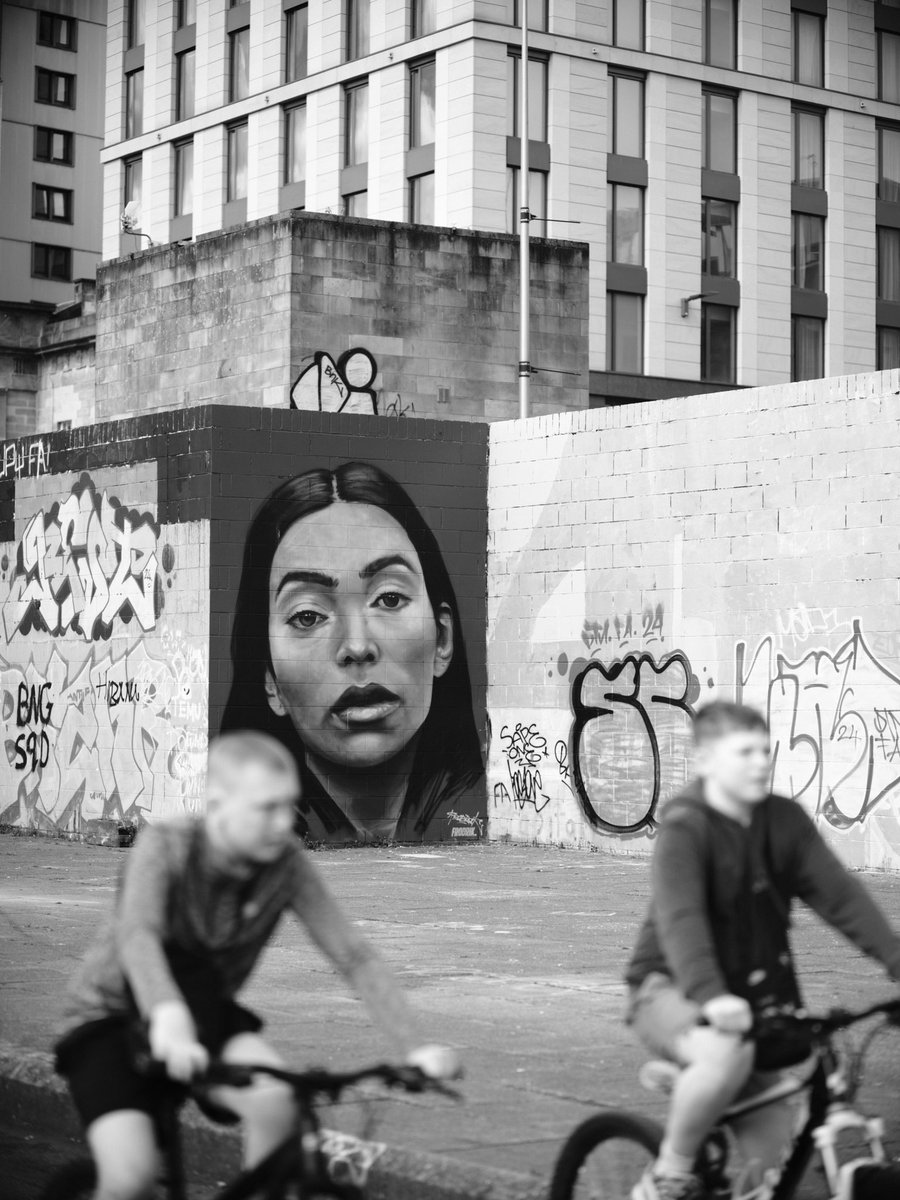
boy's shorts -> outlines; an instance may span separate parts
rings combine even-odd
[[[187,1088],[163,1076],[142,1074],[135,1066],[135,1052],[139,1045],[135,1022],[124,1016],[112,1016],[85,1024],[65,1036],[56,1046],[56,1070],[67,1079],[74,1104],[85,1129],[100,1117],[114,1111],[137,1110],[155,1118],[167,1102],[183,1100],[189,1094]],[[200,1039],[213,1057],[220,1053],[226,1042],[239,1033],[260,1031],[263,1023],[255,1014],[232,1001],[224,1002],[217,1015],[215,1036]],[[198,1103],[207,1115],[221,1122],[237,1121],[225,1110],[194,1095]]]

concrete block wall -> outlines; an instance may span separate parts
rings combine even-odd
[[[900,372],[895,371],[495,424],[490,428],[488,601],[489,837],[647,854],[652,846],[652,828],[667,798],[690,777],[690,716],[705,699],[739,698],[760,708],[769,718],[776,758],[775,788],[797,796],[844,860],[856,866],[900,869],[900,647],[896,617],[900,588],[900,509],[895,469],[900,445]]]

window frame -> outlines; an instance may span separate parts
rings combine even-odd
[[[900,78],[898,78],[896,96],[890,97],[885,94],[884,81],[884,60],[883,47],[885,38],[892,38],[898,41],[898,57],[900,57],[900,30],[891,30],[880,28],[876,30],[877,40],[876,48],[877,68],[877,100],[887,103],[900,103]]]
[[[35,66],[35,88],[34,93],[35,103],[43,104],[49,107],[62,108],[72,110],[76,109],[76,75],[66,72],[62,72],[40,66]],[[62,79],[67,81],[66,100],[61,102],[53,99],[44,100],[40,96],[41,78],[46,78],[51,81]]]
[[[434,145],[435,137],[428,141],[421,141],[421,115],[419,102],[423,93],[419,83],[423,71],[430,68],[434,77],[433,91],[434,113],[434,119],[436,124],[436,57],[425,58],[409,63],[410,99],[408,142],[409,150]]]
[[[645,295],[638,293],[615,291],[607,291],[607,313],[606,328],[607,369],[608,373],[642,376],[646,373],[645,351],[646,333],[645,329],[646,317]],[[639,333],[638,360],[639,364],[638,371],[626,370],[616,362],[615,352],[616,338],[616,309],[618,299],[626,299],[637,302],[639,311],[638,329]]]
[[[607,230],[607,262],[640,267],[645,266],[646,199],[646,189],[640,186],[609,181],[607,185],[608,205]],[[640,251],[637,262],[633,262],[629,259],[620,259],[615,256],[615,250],[618,238],[617,233],[617,221],[619,210],[617,202],[618,190],[625,188],[637,193],[640,199],[640,222],[639,243]]]
[[[791,109],[792,118],[791,139],[791,154],[792,186],[821,191],[825,189],[826,166],[825,157],[826,137],[825,122],[825,111],[814,107],[794,104]],[[821,171],[821,183],[803,182],[799,177],[799,158],[800,140],[798,136],[798,118],[802,116],[813,116],[818,118],[820,134],[818,151]]]
[[[703,382],[732,386],[736,381],[737,319],[738,309],[729,305],[701,302],[701,342],[700,377]],[[719,313],[728,315],[729,341],[728,353],[729,363],[728,379],[711,375],[708,369],[711,363],[711,349],[709,333],[712,309]]]
[[[876,300],[891,303],[900,303],[900,229],[891,226],[877,225],[876,230]],[[895,273],[897,290],[895,295],[886,295],[884,289],[883,276],[887,273],[884,268],[885,262],[882,252],[882,243],[891,240],[896,244],[897,268]]]
[[[611,85],[610,105],[609,152],[618,156],[646,161],[646,76],[642,73],[617,68],[608,72]],[[618,118],[620,105],[619,96],[619,80],[624,80],[637,83],[640,88],[640,96],[638,120],[639,124],[639,135],[638,139],[640,155],[625,154],[618,144],[617,137]]]
[[[540,24],[535,25],[531,24],[530,14],[528,27],[529,31],[549,33],[549,0],[535,0],[541,4],[541,10]],[[522,0],[513,0],[512,7],[512,25],[517,28],[521,28],[521,6]],[[532,4],[536,1],[532,0]]]
[[[122,194],[123,210],[135,197],[129,194],[129,176],[137,166],[140,170],[141,178],[141,192],[140,201],[142,204],[142,178],[143,158],[143,154],[139,154],[129,156],[123,159],[123,177],[122,182],[123,190]]]
[[[74,17],[49,12],[41,9],[38,14],[37,44],[61,50],[72,52],[77,52],[77,34],[78,20]],[[58,27],[67,27],[71,33],[69,42],[60,41],[55,32]],[[50,25],[50,35],[44,35],[43,30],[48,21]]]
[[[196,23],[196,0],[177,0],[176,13],[176,29],[180,29],[187,28]],[[190,20],[186,19],[186,11],[189,5],[193,5],[193,13]]]
[[[345,84],[343,89],[344,93],[344,128],[343,167],[360,166],[368,163],[369,140],[369,85],[368,76],[364,79]],[[351,145],[351,97],[362,90],[366,91],[366,155],[364,159],[358,160],[350,155]],[[347,193],[354,195],[358,193]]]
[[[713,0],[704,0],[703,16],[702,61],[704,65],[711,66],[719,69],[734,70],[738,69],[738,36],[740,17],[740,9],[739,0],[730,0],[732,13],[731,61],[727,63],[712,62],[710,55],[711,44],[710,37],[710,30],[712,23],[712,6]]]
[[[367,57],[371,52],[371,0],[347,0],[344,10],[346,15],[346,23],[344,53],[344,62],[351,62]],[[362,11],[361,4],[366,4],[368,18],[366,26],[366,44],[364,50],[361,44],[358,15]]]
[[[825,88],[825,57],[826,17],[818,13],[814,13],[798,8],[791,8],[791,32],[792,82],[801,86],[807,86],[821,88]],[[811,82],[800,79],[799,63],[800,59],[800,47],[799,26],[806,20],[811,20],[817,23],[819,40],[818,49],[818,68],[819,82]]]
[[[823,378],[825,373],[826,329],[826,322],[825,318],[792,313],[791,320],[791,382],[799,382],[809,379]],[[820,344],[821,348],[821,357],[819,365],[820,374],[799,376],[797,365],[797,330],[800,322],[814,323],[819,327],[821,338]]]
[[[226,125],[226,176],[225,199],[226,203],[247,199],[249,176],[249,130],[248,119],[240,120]],[[242,194],[238,194],[233,191],[233,187],[236,182],[235,162],[233,155],[237,137],[242,132],[244,137],[244,190]]]
[[[886,121],[880,121],[876,123],[877,157],[877,169],[876,198],[883,203],[892,204],[900,204],[900,170],[898,170],[898,178],[894,183],[895,197],[891,199],[882,194],[882,184],[886,179],[884,169],[883,136],[887,133],[898,139],[898,166],[900,166],[900,125],[896,125]]]
[[[194,138],[190,137],[173,142],[173,153],[174,157],[173,172],[174,193],[172,211],[175,218],[193,216],[193,179],[195,166],[194,157]],[[184,152],[190,146],[191,156],[191,208],[187,211],[182,210],[181,202],[184,178],[182,157]]]
[[[61,130],[48,126],[34,125],[34,136],[33,161],[68,166],[74,166],[75,148],[75,140],[73,131]],[[61,158],[52,157],[52,144],[55,134],[64,138],[64,146],[68,147],[68,156]],[[47,134],[50,148],[50,152],[48,156],[38,154],[39,140],[42,134]]]
[[[144,80],[144,69],[142,67],[134,71],[128,72],[124,75],[125,85],[124,124],[124,137],[126,141],[143,135],[143,102]],[[139,75],[141,94],[139,128],[134,128],[134,105],[130,98],[130,89],[132,82]]]
[[[739,206],[737,202],[719,197],[703,196],[701,202],[701,274],[715,279],[737,279],[739,220]],[[731,248],[732,270],[727,272],[715,272],[711,270],[712,256],[710,252],[711,240],[711,232],[709,218],[710,207],[714,205],[727,206],[731,213],[731,230],[732,244]]]
[[[145,0],[127,0],[126,15],[126,47],[131,49],[144,44],[144,37],[146,30],[146,7]],[[140,27],[141,39],[137,40],[138,25]],[[140,14],[140,22],[135,18]]]
[[[309,5],[308,0],[304,0],[304,2],[296,4],[285,11],[285,48],[284,83],[291,83],[307,78],[309,73]],[[292,75],[290,71],[291,53],[291,43],[295,20],[301,11],[305,12],[306,32],[306,53],[301,74]]]
[[[32,182],[32,219],[48,221],[57,224],[64,224],[71,225],[74,221],[74,196],[73,189],[63,188],[48,184]],[[65,215],[61,217],[53,215],[53,197],[57,194],[62,195]],[[42,214],[39,210],[38,198],[41,193],[45,193],[46,205],[46,212]]]
[[[537,136],[531,117],[531,110],[529,106],[529,143],[537,142],[548,143],[549,133],[549,57],[545,52],[529,50],[529,87],[531,83],[531,69],[536,63],[543,67],[543,85],[540,97],[543,121],[540,136]],[[512,95],[511,112],[508,116],[507,125],[507,136],[519,139],[521,68],[521,47],[508,47],[507,60],[507,71],[512,62]]]
[[[305,96],[302,100],[284,105],[284,159],[283,184],[305,183],[307,175],[307,163],[308,159],[307,150],[308,125],[307,102]],[[304,151],[303,171],[302,178],[296,179],[292,178],[290,172],[290,166],[292,159],[292,123],[293,115],[300,110],[303,110],[304,130],[303,147]]]
[[[435,224],[435,171],[429,171],[408,178],[408,190],[409,194],[408,211],[410,223],[432,226]],[[416,196],[417,186],[425,179],[432,179],[432,220],[426,220],[416,215],[415,209],[416,205]]]
[[[191,47],[175,55],[176,69],[175,104],[175,122],[191,119],[196,114],[196,47]],[[185,112],[182,104],[185,77],[184,72],[185,61],[190,55],[193,66],[193,73],[191,81],[190,110]]]
[[[791,217],[791,288],[818,293],[824,293],[826,278],[825,272],[826,236],[826,218],[821,215],[792,210]],[[815,287],[810,287],[805,283],[799,281],[802,277],[798,269],[800,265],[797,260],[800,242],[797,236],[798,223],[803,221],[810,222],[818,222],[821,230],[819,258],[817,268],[819,279],[819,285]]]
[[[613,46],[643,52],[646,47],[646,0],[613,0],[612,6],[611,23],[612,28],[611,33]],[[619,39],[618,27],[619,23],[619,10],[624,5],[632,11],[637,7],[639,14],[639,45],[635,46],[624,44]]]
[[[250,26],[243,26],[242,28],[234,30],[229,33],[228,86],[228,104],[237,103],[249,97],[250,93]],[[238,56],[238,48],[243,38],[246,38],[246,71],[245,90],[243,95],[237,94],[236,83],[238,79],[238,73],[236,67]]]
[[[32,242],[31,269],[31,278],[42,279],[51,282],[72,282],[72,247],[44,243]],[[51,255],[57,252],[62,255],[66,266],[63,274],[55,273],[50,270]],[[39,251],[47,252],[47,272],[40,272],[36,270],[36,259]]]
[[[437,20],[437,10],[436,8],[437,0],[433,0],[432,8],[434,9],[434,22],[431,28],[422,28],[423,23],[420,14],[421,7],[426,0],[412,0],[411,4],[410,23],[410,36],[412,40],[427,35],[436,31],[438,27]]]
[[[900,325],[889,325],[879,322],[876,327],[876,370],[897,369],[900,365]],[[898,346],[897,362],[885,364],[882,342],[883,336],[890,333],[897,340]]]
[[[703,105],[702,118],[702,153],[701,163],[702,169],[723,174],[738,174],[738,94],[728,89],[711,87],[703,87],[702,92]],[[712,166],[712,126],[710,101],[712,97],[729,100],[731,104],[731,170],[725,171],[719,166]]]

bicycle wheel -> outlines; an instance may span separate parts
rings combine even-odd
[[[89,1159],[71,1161],[58,1169],[51,1177],[41,1194],[41,1200],[93,1200],[96,1184],[96,1171],[93,1161]]]
[[[662,1135],[661,1127],[652,1120],[625,1112],[612,1112],[595,1115],[578,1126],[565,1143],[556,1161],[550,1187],[549,1200],[627,1200],[632,1189],[646,1169],[656,1158]]]

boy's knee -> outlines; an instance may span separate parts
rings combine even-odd
[[[98,1173],[98,1181],[96,1200],[151,1200],[157,1180],[157,1165],[155,1159],[153,1161],[130,1157],[128,1160],[115,1164],[102,1164]]]
[[[682,1037],[678,1047],[680,1055],[687,1066],[701,1066],[710,1071],[729,1079],[748,1079],[753,1069],[755,1050],[754,1044],[736,1035],[723,1033],[708,1027],[695,1027]]]

